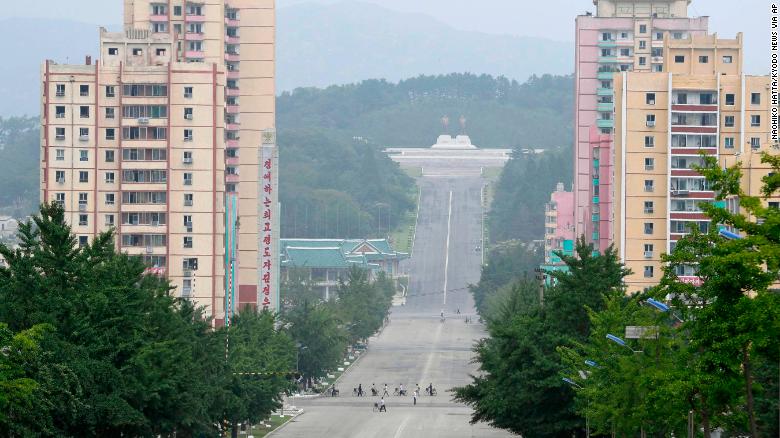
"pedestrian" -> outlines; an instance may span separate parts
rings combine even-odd
[[[388,391],[388,387],[386,383],[384,385],[384,391],[382,397],[386,396],[390,396],[389,392]]]
[[[358,389],[358,396],[361,397],[363,396],[362,384],[363,383],[359,384]]]
[[[419,394],[418,390],[415,390],[413,394],[413,405],[417,406],[416,405],[417,403],[417,399],[419,395]]]
[[[402,382],[400,385],[399,391],[399,395],[402,396],[406,395],[405,392]]]
[[[372,383],[371,390],[372,396],[376,396],[378,395],[378,391],[375,386],[375,383]]]
[[[385,398],[381,398],[379,404],[379,412],[387,412],[384,399]]]
[[[420,389],[421,389],[419,383],[418,384],[417,382],[415,391],[418,395],[419,397]]]

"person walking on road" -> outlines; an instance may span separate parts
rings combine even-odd
[[[419,391],[417,390],[415,390],[413,394],[413,405],[416,406],[418,397],[419,397]]]
[[[389,396],[390,396],[389,392],[388,391],[388,387],[386,383],[384,385],[384,391],[382,397]]]
[[[371,390],[372,396],[377,396],[378,394],[378,392],[375,386],[375,383],[372,383]]]
[[[385,403],[384,398],[381,398],[379,402],[379,412],[387,412]]]
[[[358,396],[361,397],[363,396],[362,384],[363,383],[359,384],[358,389]]]

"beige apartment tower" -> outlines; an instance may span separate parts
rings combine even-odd
[[[167,276],[182,296],[191,296],[207,308],[218,326],[240,306],[249,305],[275,310],[278,305],[278,238],[276,174],[274,60],[275,19],[274,0],[124,0],[124,34],[101,33],[101,55],[94,65],[66,66],[47,62],[44,67],[42,182],[42,199],[63,201],[69,218],[82,242],[113,226],[117,233],[117,246],[123,251],[144,256],[153,271]],[[262,168],[273,158],[272,170]]]
[[[705,179],[692,167],[702,163],[700,153],[715,157],[725,167],[741,161],[744,171],[743,188],[749,195],[758,195],[762,178],[771,170],[760,162],[761,152],[776,152],[770,133],[770,109],[769,78],[765,76],[747,76],[742,73],[742,37],[739,33],[735,39],[718,39],[716,35],[707,36],[693,35],[685,40],[665,40],[664,51],[668,59],[662,72],[625,72],[615,76],[615,184],[614,189],[615,207],[614,236],[622,261],[634,272],[626,279],[629,293],[657,285],[662,275],[660,255],[672,251],[677,240],[689,232],[691,226],[706,230],[711,224],[700,208],[701,203],[714,202],[715,194]],[[700,280],[690,266],[677,273],[681,279],[695,284]],[[733,201],[727,203],[729,208],[737,208]]]

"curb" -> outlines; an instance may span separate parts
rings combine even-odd
[[[278,431],[283,429],[284,428],[294,420],[305,413],[305,410],[301,409],[300,411],[287,421],[272,431],[265,435],[265,437],[270,437],[275,435]]]

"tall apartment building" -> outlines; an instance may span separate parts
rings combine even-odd
[[[574,199],[573,192],[565,190],[563,183],[558,183],[556,189],[550,196],[550,200],[545,206],[545,228],[544,251],[544,262],[540,268],[542,273],[559,270],[568,268],[556,253],[560,252],[566,255],[573,255],[576,236],[573,221]],[[546,274],[544,283],[548,283]]]
[[[615,242],[623,261],[634,273],[625,279],[631,292],[656,285],[662,276],[660,255],[673,250],[677,240],[689,232],[691,225],[705,231],[711,224],[701,210],[700,203],[714,202],[715,194],[705,179],[691,167],[701,163],[700,152],[715,157],[725,167],[741,162],[744,169],[743,188],[749,195],[758,195],[762,179],[771,169],[760,161],[760,152],[776,150],[771,147],[769,78],[765,76],[747,76],[742,73],[742,38],[740,33],[736,39],[719,39],[715,36],[691,36],[681,40],[665,39],[664,51],[669,60],[663,72],[645,73],[625,72],[615,77],[615,138],[614,230]],[[684,280],[695,284],[698,280],[693,269],[688,267],[677,273]]]
[[[576,21],[575,88],[575,134],[574,220],[577,235],[583,235],[603,251],[612,241],[613,200],[611,196],[614,175],[613,162],[614,152],[612,144],[614,101],[614,73],[630,71],[645,72],[662,71],[669,58],[663,49],[664,38],[681,40],[693,35],[703,35],[707,33],[708,17],[688,18],[687,10],[691,0],[665,0],[651,1],[629,0],[593,0],[597,8],[597,13],[578,16]]]
[[[275,17],[273,0],[124,0],[124,34],[101,33],[101,59],[93,66],[59,66],[47,61],[44,70],[42,197],[46,200],[64,200],[71,221],[83,241],[114,225],[119,233],[118,248],[131,253],[143,253],[155,270],[168,276],[183,295],[189,292],[211,311],[219,325],[238,307],[249,304],[271,309],[278,309],[278,202],[275,136],[274,60]],[[117,212],[112,225],[104,215],[103,191],[113,190],[95,181],[101,171],[115,167],[118,177],[112,206]],[[123,237],[130,224],[125,222],[124,212],[141,213],[142,220],[160,224],[160,228],[136,230],[139,237]],[[59,186],[58,177],[68,175],[66,182],[86,171],[81,167],[92,165],[88,186]],[[92,158],[59,160],[60,149],[69,158],[83,153],[82,146],[93,147]],[[184,270],[179,254],[198,254],[196,265]],[[209,233],[209,239],[175,235],[175,233]],[[138,207],[133,192],[144,193],[145,207]],[[212,193],[209,200],[190,187]],[[85,214],[89,229],[79,229]],[[208,224],[201,214],[215,216]],[[132,249],[140,238],[142,250]],[[204,266],[215,272],[209,277]],[[164,218],[152,214],[166,212]]]

